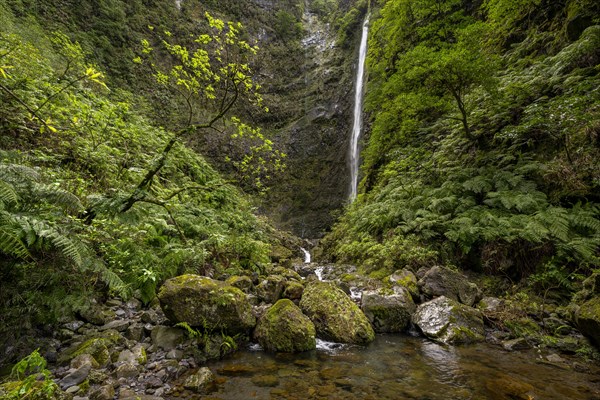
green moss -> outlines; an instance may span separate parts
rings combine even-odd
[[[316,332],[315,327],[309,318],[302,314],[302,312],[290,299],[281,299],[265,313],[258,323],[255,332],[255,336],[259,342],[265,349],[273,351],[289,352],[293,352],[313,350],[316,348]]]

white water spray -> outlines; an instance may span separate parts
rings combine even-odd
[[[359,54],[358,65],[356,77],[355,97],[354,114],[354,118],[351,141],[350,154],[351,184],[349,200],[353,201],[357,195],[359,159],[359,150],[358,145],[359,139],[362,129],[362,107],[363,97],[364,75],[365,63],[367,51],[368,26],[369,18],[367,14],[362,27],[362,33]]]
[[[304,263],[310,263],[311,261],[311,256],[310,252],[303,248],[301,248],[302,252],[303,252],[305,257],[304,258]]]

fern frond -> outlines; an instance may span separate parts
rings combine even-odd
[[[24,243],[21,241],[18,235],[5,227],[0,227],[0,253],[3,253],[7,255],[12,256],[23,259],[27,258],[30,255],[28,250]]]
[[[33,168],[20,164],[4,164],[0,163],[0,179],[9,182],[13,182],[17,180],[39,181],[40,177],[39,173]]]
[[[124,300],[130,297],[131,293],[130,287],[113,271],[106,267],[102,262],[98,261],[95,266],[95,270],[99,273],[101,280],[108,286],[109,290],[113,292]]]
[[[64,209],[69,212],[74,213],[80,212],[84,207],[78,197],[69,192],[52,185],[35,185],[33,189],[33,193],[37,198],[45,200]]]
[[[3,202],[7,204],[12,204],[17,203],[19,198],[17,194],[12,185],[0,179],[0,202]]]

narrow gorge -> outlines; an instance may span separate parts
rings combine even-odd
[[[600,400],[600,38],[600,5],[594,0],[421,0],[131,0],[0,0],[0,399],[75,400],[282,399]]]

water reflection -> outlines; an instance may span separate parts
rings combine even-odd
[[[488,345],[447,347],[419,338],[396,335],[379,336],[369,347],[346,346],[320,341],[318,350],[299,354],[273,354],[252,350],[238,352],[229,358],[208,365],[218,376],[218,390],[205,399],[229,400],[244,399],[361,399],[469,400],[480,399],[503,400],[509,399],[542,400],[600,400],[599,368],[593,365],[587,374],[540,363],[535,353],[509,353]]]

